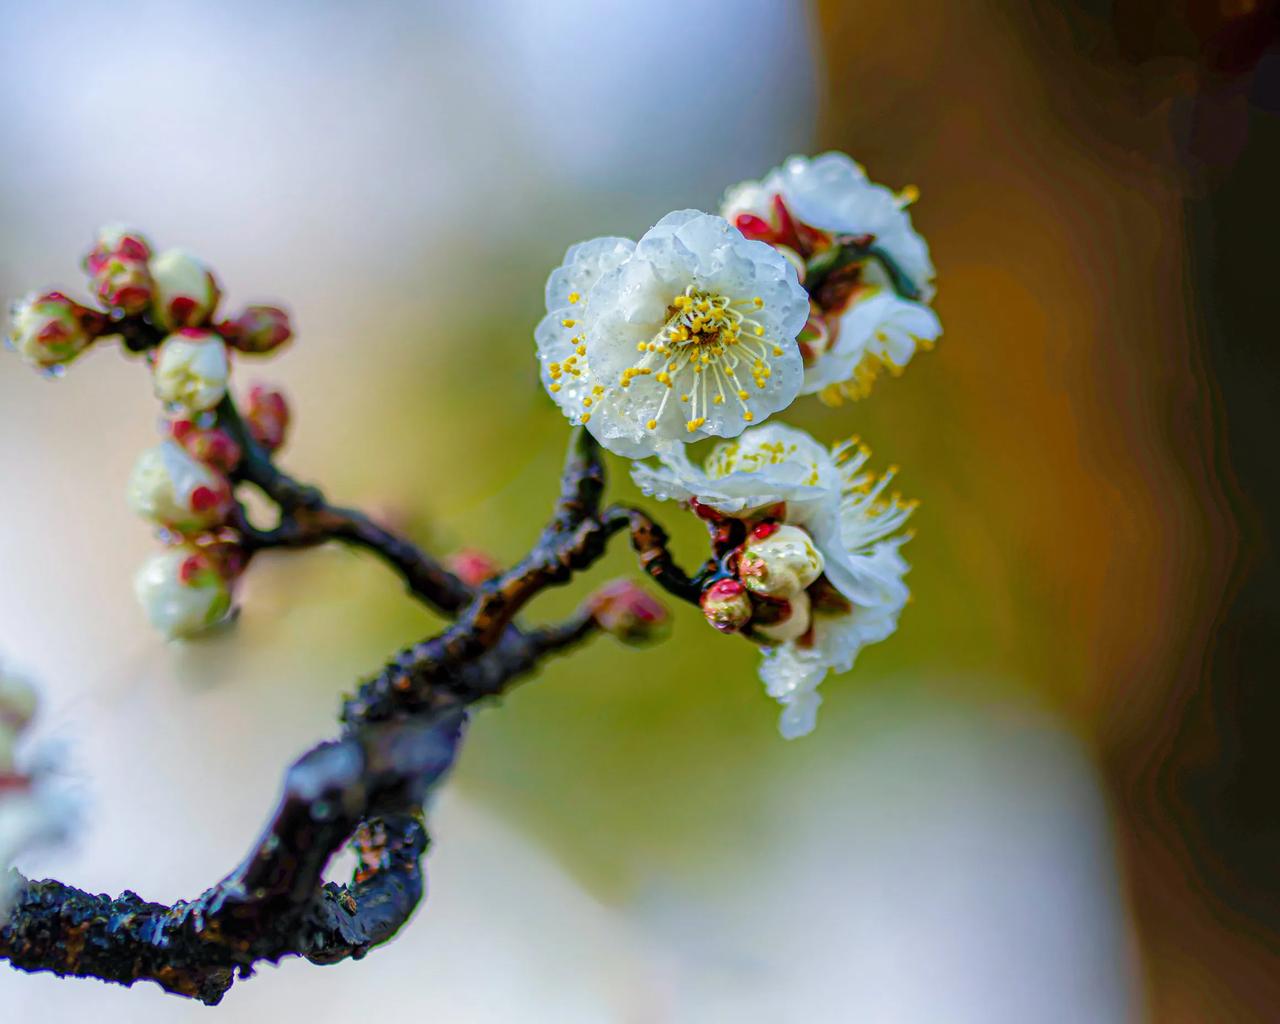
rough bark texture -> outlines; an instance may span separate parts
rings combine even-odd
[[[218,1003],[237,977],[248,976],[256,963],[300,955],[322,965],[359,957],[396,934],[423,897],[422,855],[428,845],[421,812],[425,795],[449,771],[459,745],[469,705],[505,691],[549,655],[583,640],[598,628],[587,609],[563,624],[524,631],[513,621],[517,613],[541,590],[565,583],[600,557],[610,536],[627,529],[647,571],[674,595],[695,602],[698,585],[675,566],[665,549],[665,534],[641,512],[598,509],[605,482],[598,446],[581,430],[571,443],[556,510],[529,553],[514,566],[474,591],[415,546],[352,511],[330,506],[319,491],[285,476],[247,433],[229,400],[219,411],[219,419],[246,451],[239,478],[260,488],[281,509],[281,524],[266,532],[243,523],[249,553],[268,547],[305,547],[334,540],[371,550],[402,576],[413,595],[455,620],[442,633],[404,650],[344,704],[342,736],[309,750],[286,771],[279,807],[240,867],[198,897],[169,906],[145,901],[135,894],[93,895],[52,880],[34,882],[16,876],[14,910],[0,930],[0,956],[19,969],[95,978],[127,985],[143,979],[209,1004]],[[360,857],[350,885],[323,883],[323,873],[332,856],[349,840]]]

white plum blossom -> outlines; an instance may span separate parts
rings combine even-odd
[[[811,732],[821,700],[816,688],[828,672],[848,672],[861,647],[891,635],[909,592],[902,578],[908,567],[897,550],[908,537],[902,530],[915,505],[885,494],[896,468],[877,476],[863,470],[870,452],[853,440],[828,450],[804,432],[776,422],[746,431],[740,438],[718,444],[700,468],[680,449],[659,454],[660,466],[636,462],[631,474],[644,493],[661,500],[693,501],[733,518],[777,520],[750,534],[740,557],[740,574],[750,587],[752,554],[766,562],[765,576],[796,572],[807,588],[797,594],[787,585],[784,614],[751,624],[751,631],[765,642],[760,674],[768,693],[784,706],[779,729],[787,739]],[[795,526],[811,537],[816,560],[785,530]],[[785,549],[774,552],[766,545],[770,537],[782,534]],[[812,576],[812,562],[821,563],[821,577]]]
[[[134,579],[135,595],[152,625],[170,639],[190,638],[205,631],[225,618],[231,606],[231,588],[224,572],[210,555],[191,546],[181,545],[151,556],[138,570]]]
[[[809,302],[792,265],[771,246],[750,240],[720,217],[688,210],[668,214],[636,243],[624,238],[600,238],[570,247],[561,266],[551,273],[546,290],[547,314],[535,331],[543,384],[570,421],[583,424],[606,448],[635,459],[709,436],[732,437],[792,403],[802,385],[803,365],[796,339],[808,318]]]
[[[766,239],[788,255],[820,265],[836,234],[856,238],[891,260],[906,281],[897,282],[878,258],[863,260],[856,282],[822,298],[835,308],[814,307],[817,314],[801,338],[807,369],[802,394],[820,393],[829,402],[865,396],[881,367],[897,373],[909,362],[917,344],[931,345],[941,333],[941,324],[927,304],[933,298],[935,272],[925,240],[914,229],[907,208],[917,195],[913,187],[897,193],[868,179],[863,168],[845,154],[832,152],[813,158],[794,156],[760,180],[745,182],[725,192],[722,215],[753,237]]]
[[[213,315],[220,297],[220,289],[212,272],[206,264],[183,249],[174,248],[151,258],[148,265],[153,284],[152,313],[158,324],[166,330],[200,326],[208,322]]]
[[[807,227],[828,233],[872,238],[896,263],[927,303],[932,297],[935,272],[925,239],[914,229],[907,208],[917,195],[913,187],[897,192],[869,180],[863,168],[844,153],[828,152],[813,158],[793,155],[758,181],[748,181],[727,189],[722,204],[722,215],[735,225],[743,213],[771,222],[778,216],[773,197],[780,197],[790,215]],[[884,273],[873,266],[868,268],[868,274]],[[887,276],[880,283],[889,284]]]
[[[161,344],[156,354],[153,376],[154,392],[161,401],[179,406],[191,414],[213,409],[225,397],[230,370],[227,348],[222,338],[212,331],[186,328],[169,335]]]
[[[941,333],[941,322],[929,306],[901,299],[890,291],[874,291],[869,295],[852,301],[841,317],[829,345],[806,370],[803,394],[821,393],[826,400],[836,400],[840,397],[860,398],[866,396],[882,368],[899,375],[911,359],[917,347],[931,347]]]
[[[166,440],[139,455],[127,486],[126,495],[130,508],[145,519],[181,533],[192,533],[218,525],[224,520],[232,502],[231,488],[226,478],[208,466],[198,461],[174,440]]]

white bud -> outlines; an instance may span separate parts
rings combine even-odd
[[[178,404],[192,414],[212,409],[225,397],[230,369],[226,346],[223,340],[214,332],[187,328],[170,335],[162,342],[157,352],[154,370],[154,392],[162,402]]]
[[[206,630],[225,617],[231,602],[230,585],[214,560],[208,554],[188,546],[180,546],[152,556],[140,568],[134,578],[135,595],[152,625],[171,639],[190,637]]]
[[[767,525],[756,528],[749,536],[739,558],[738,571],[743,584],[752,591],[763,596],[789,599],[799,594],[818,579],[824,569],[824,560],[807,532],[795,526],[781,525],[774,527]]]
[[[11,306],[11,325],[9,339],[15,350],[30,363],[39,367],[49,367],[70,362],[92,342],[94,337],[89,322],[98,316],[58,292],[28,295]]]
[[[184,327],[194,327],[207,323],[215,311],[220,295],[220,289],[211,271],[206,264],[182,249],[170,249],[149,260],[149,268],[154,284],[152,308],[154,318],[164,329],[173,330]]]
[[[808,595],[802,591],[788,599],[784,616],[768,624],[757,622],[753,623],[752,628],[757,635],[770,643],[779,644],[799,639],[809,630],[811,622],[811,607]]]
[[[225,477],[196,460],[174,441],[168,440],[140,455],[127,486],[127,499],[131,509],[144,518],[182,533],[193,533],[224,522],[232,500],[231,488]]]

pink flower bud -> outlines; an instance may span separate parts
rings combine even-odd
[[[152,305],[153,316],[161,327],[170,331],[185,327],[197,327],[206,324],[212,317],[220,297],[220,290],[212,271],[202,262],[182,249],[171,249],[152,258],[148,264],[155,288]]]
[[[226,478],[195,459],[175,441],[169,440],[143,453],[135,465],[127,490],[128,504],[137,514],[157,524],[184,534],[194,534],[225,522],[233,502],[232,488]]]
[[[170,436],[181,445],[195,459],[223,473],[231,474],[239,463],[242,455],[240,447],[225,430],[218,428],[201,428],[192,420],[183,418],[171,421],[169,425]]]
[[[799,594],[816,581],[823,571],[824,561],[808,533],[797,526],[761,523],[750,532],[738,560],[738,574],[745,586],[758,595],[773,598],[791,598]]]
[[[147,265],[151,252],[150,244],[141,234],[118,225],[101,228],[94,246],[84,259],[84,266],[89,275],[93,292],[105,306],[131,315],[144,312],[151,302],[153,287],[151,275]]]
[[[231,606],[231,585],[223,566],[207,551],[188,545],[179,545],[152,556],[139,569],[134,578],[135,595],[152,625],[171,639],[191,637],[210,628],[225,617]]]
[[[474,549],[465,549],[448,556],[447,565],[451,572],[469,586],[475,587],[498,575],[503,567],[488,553]]]
[[[287,400],[283,392],[264,385],[254,385],[250,390],[242,416],[255,440],[269,452],[274,452],[282,446],[287,436],[291,415]]]
[[[111,257],[100,272],[92,278],[92,285],[97,296],[104,305],[130,315],[144,312],[152,302],[153,284],[146,262],[126,259],[122,257]]]
[[[219,325],[219,331],[231,346],[247,353],[264,354],[275,350],[290,340],[293,332],[288,315],[284,310],[271,306],[256,305],[247,307],[236,319],[225,321]]]
[[[641,645],[662,638],[669,628],[669,615],[664,605],[631,580],[619,579],[604,585],[588,598],[587,605],[600,629],[629,645]]]
[[[189,412],[199,412],[214,408],[225,397],[230,369],[226,347],[222,339],[212,331],[189,328],[184,328],[166,337],[156,352],[153,370],[154,393],[162,401],[180,406]]]
[[[11,331],[9,339],[15,350],[30,363],[38,367],[52,367],[70,362],[92,342],[105,327],[105,317],[71,300],[61,293],[55,291],[42,294],[31,294],[11,306]]]
[[[708,623],[720,632],[733,633],[743,628],[752,618],[753,608],[750,596],[741,582],[733,579],[722,579],[705,590],[701,598],[701,606]]]
[[[760,638],[769,644],[778,644],[799,639],[810,630],[811,622],[811,607],[808,595],[802,590],[789,599],[762,603],[752,624],[752,630]]]
[[[99,231],[94,246],[84,258],[84,267],[89,274],[96,277],[113,256],[131,260],[145,262],[150,259],[152,252],[150,244],[142,234],[117,223],[103,227]]]

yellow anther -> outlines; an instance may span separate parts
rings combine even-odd
[[[581,294],[575,291],[569,294],[568,299],[569,304],[576,304],[579,300],[580,302]]]
[[[561,322],[563,327],[567,328],[571,328],[576,325],[577,321],[573,319],[563,319]]]
[[[649,419],[646,424],[647,429],[652,430],[656,429],[657,423],[656,419]]]
[[[748,410],[743,412],[743,417],[744,421],[748,422],[752,422],[754,419],[754,414]]]

